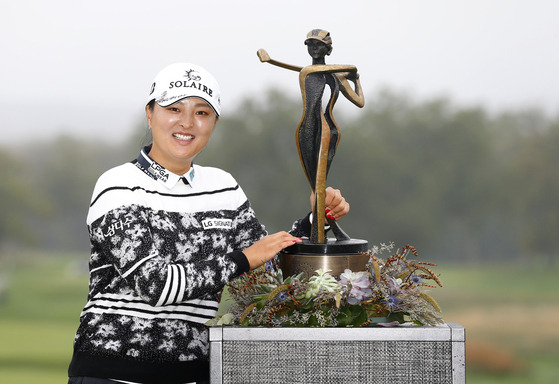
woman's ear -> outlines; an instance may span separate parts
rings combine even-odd
[[[151,112],[152,112],[148,105],[147,107],[146,105],[146,117],[148,125],[150,128],[151,130]]]

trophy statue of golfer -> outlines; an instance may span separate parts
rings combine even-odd
[[[258,50],[257,54],[261,61],[283,68],[299,72],[299,81],[303,102],[303,115],[296,132],[297,147],[301,162],[315,197],[315,203],[312,211],[313,215],[311,237],[285,250],[280,256],[280,266],[285,274],[289,275],[304,272],[311,274],[319,268],[331,270],[333,275],[338,275],[348,268],[354,271],[365,270],[369,257],[359,253],[367,251],[368,242],[364,240],[351,239],[334,220],[328,218],[325,213],[325,201],[326,179],[340,139],[340,131],[333,117],[333,108],[340,91],[347,99],[360,108],[364,106],[364,98],[356,66],[350,65],[327,65],[324,58],[332,52],[332,41],[329,31],[314,29],[307,34],[305,44],[312,59],[312,65],[302,67],[286,64],[272,59],[264,49]],[[325,86],[330,86],[331,95],[323,112],[322,103]],[[325,229],[328,223],[336,239],[326,238]],[[350,81],[354,84],[352,88]]]

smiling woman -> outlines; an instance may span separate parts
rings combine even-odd
[[[207,144],[213,132],[221,111],[220,91],[218,83],[212,75],[203,68],[193,64],[176,63],[168,66],[157,75],[152,85],[146,108],[147,121],[152,131],[153,142],[149,155],[152,159],[168,170],[176,174],[182,175],[190,170],[193,160]]]
[[[199,154],[209,141],[218,118],[216,113],[207,102],[199,98],[187,98],[163,108],[152,100],[146,108],[147,119],[153,135],[153,144],[149,154],[151,158],[170,171],[181,175],[186,173],[191,167],[193,159]]]
[[[188,63],[178,63],[166,67],[156,76],[146,103],[146,116],[153,135],[152,143],[142,149],[137,159],[107,171],[98,180],[94,190],[87,219],[91,245],[89,295],[82,313],[74,344],[74,354],[69,368],[70,384],[127,382],[132,383],[207,383],[209,375],[208,351],[209,343],[206,322],[216,316],[221,290],[229,281],[275,257],[282,249],[302,241],[300,237],[310,235],[309,215],[295,223],[290,232],[284,231],[268,235],[258,220],[244,192],[231,175],[223,170],[193,164],[194,159],[207,144],[221,113],[220,92],[217,81],[204,68]],[[337,190],[329,188],[327,197],[329,213],[338,220],[348,212],[349,205]]]

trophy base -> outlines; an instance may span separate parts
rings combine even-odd
[[[317,269],[330,270],[332,275],[338,277],[345,269],[349,269],[354,272],[364,271],[367,269],[366,265],[370,258],[366,255],[359,253],[368,251],[368,243],[366,240],[354,239],[339,241],[335,239],[328,239],[326,244],[316,244],[312,243],[307,239],[303,239],[303,243],[299,243],[289,247],[282,251],[279,256],[280,267],[284,276],[296,275],[305,272],[309,278]]]

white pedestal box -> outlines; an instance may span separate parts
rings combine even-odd
[[[439,326],[429,327],[406,325],[390,328],[373,327],[355,328],[268,328],[246,327],[210,327],[210,348],[211,384],[283,384],[290,383],[313,384],[329,383],[336,384],[408,384],[465,384],[465,332],[463,327],[455,323],[448,323]]]

